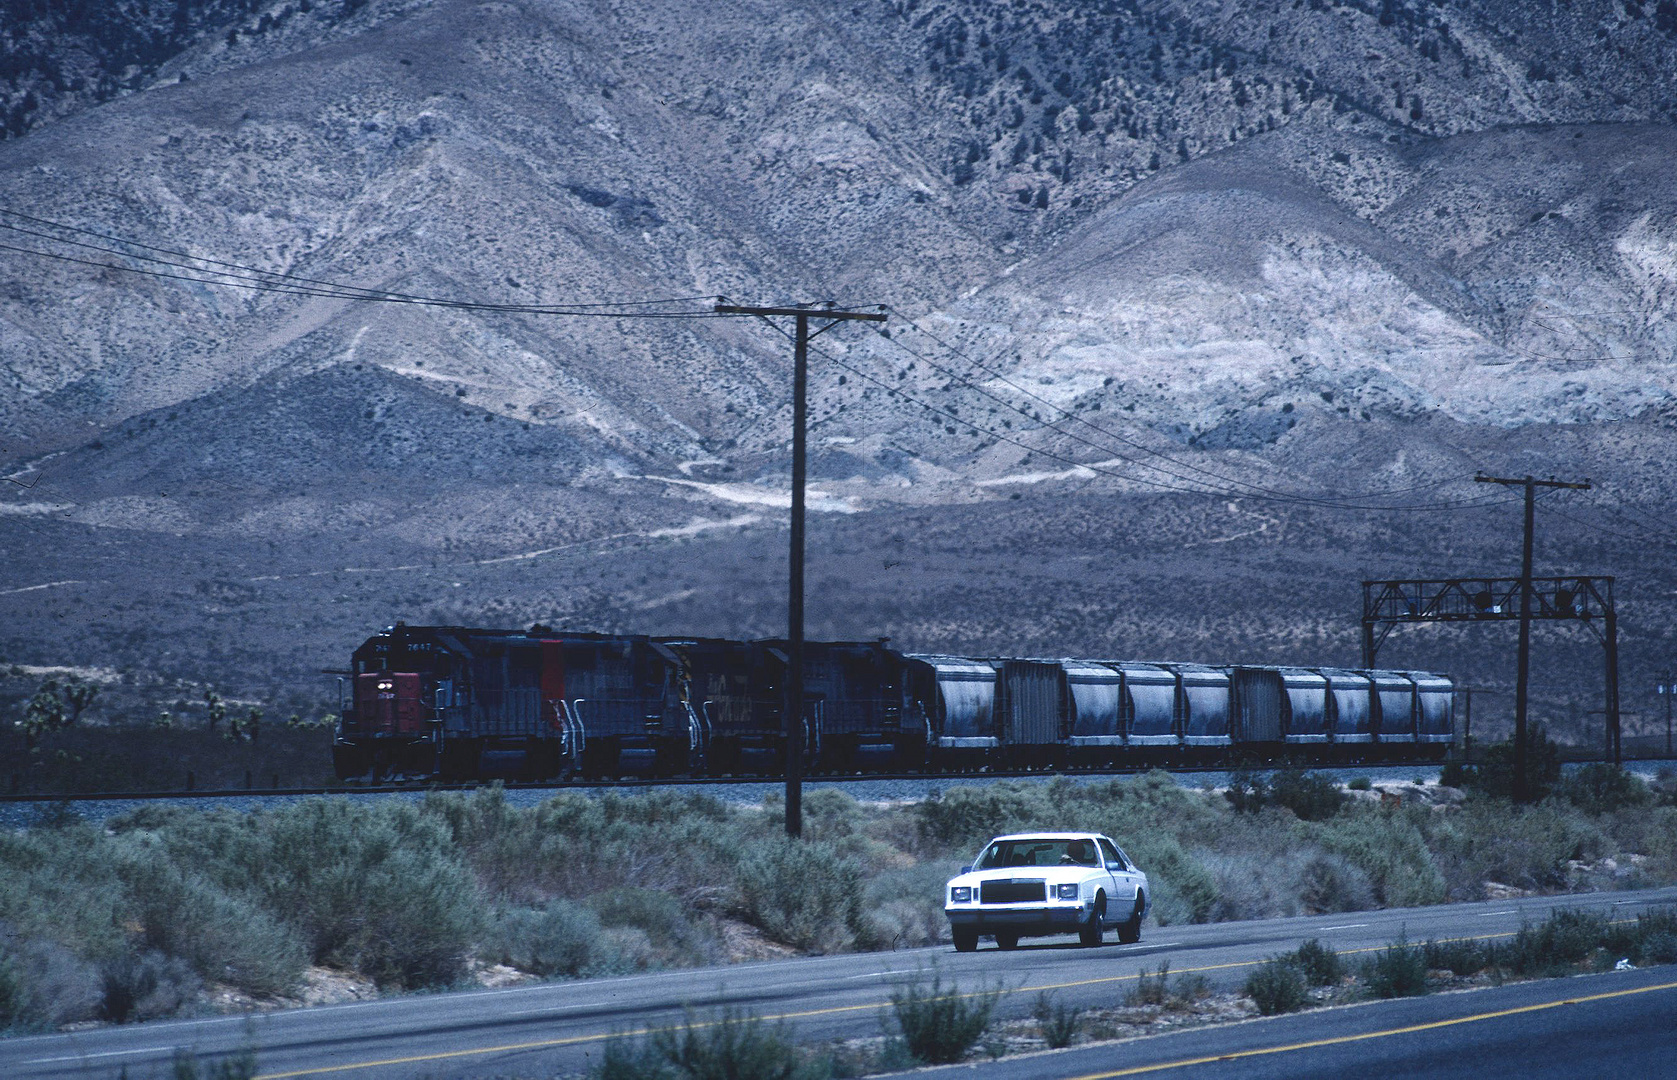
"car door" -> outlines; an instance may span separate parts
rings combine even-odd
[[[1128,906],[1134,902],[1137,886],[1133,869],[1111,840],[1101,836],[1098,841],[1102,854],[1102,859],[1113,881],[1113,886],[1109,892],[1115,902],[1109,905],[1109,911],[1127,912]]]

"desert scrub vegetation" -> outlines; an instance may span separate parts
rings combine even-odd
[[[1094,829],[1114,835],[1148,873],[1160,924],[1323,913],[1484,897],[1491,888],[1553,892],[1677,881],[1677,809],[1663,789],[1627,775],[1580,771],[1557,782],[1547,801],[1523,808],[1481,791],[1436,805],[1331,794],[1319,777],[1251,777],[1237,799],[1180,786],[1166,774],[1085,783],[1057,780],[952,787],[914,804],[862,805],[835,788],[813,788],[806,798],[805,842],[786,841],[779,799],[743,806],[684,790],[625,795],[566,792],[530,808],[514,807],[498,788],[371,801],[305,799],[246,814],[150,804],[97,828],[66,814],[0,837],[0,1027],[41,1028],[82,1020],[125,1021],[182,1013],[229,989],[259,1002],[289,1000],[316,967],[354,973],[389,991],[465,984],[496,964],[536,978],[570,978],[715,963],[745,957],[923,946],[946,940],[942,885],[994,833],[1030,829]]]

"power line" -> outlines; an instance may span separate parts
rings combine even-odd
[[[1062,414],[1062,419],[1072,420],[1145,453],[1158,457],[1180,467],[1228,483],[1249,487],[1270,494],[1285,496],[1294,494],[1235,479],[1173,456],[1094,422],[1043,397],[1009,379],[999,371],[976,360],[957,347],[913,321],[905,318],[907,324],[980,370],[1006,385]],[[1453,478],[1403,488],[1346,495],[1345,498],[1367,498],[1430,489],[1454,482]]]
[[[1062,414],[1062,419],[1071,419],[1109,438],[1180,467],[1225,483],[1239,486],[1269,497],[1269,501],[1292,501],[1313,505],[1338,506],[1348,500],[1365,499],[1432,489],[1459,481],[1453,477],[1407,487],[1375,492],[1349,493],[1332,496],[1311,496],[1288,492],[1233,478],[1171,456],[1087,419],[1051,401],[1012,381],[999,372],[977,361],[946,341],[910,320],[904,320],[912,327],[1004,384]],[[1048,428],[1090,446],[1096,445],[1058,427],[1009,402],[943,367],[894,338],[886,337],[894,344],[964,385],[1021,415],[1044,424]],[[1134,464],[1160,472],[1185,482],[1206,484],[1203,480],[1141,461],[1107,447],[1096,447]],[[1224,490],[1218,493],[1234,497],[1260,497],[1242,492]],[[1471,500],[1469,504],[1477,504],[1480,500]]]
[[[928,403],[851,364],[829,352],[817,349],[819,355],[861,379],[927,412],[986,436],[1060,463],[1116,479],[1177,493],[1226,498],[1252,499],[1256,501],[1294,501],[1236,491],[1222,491],[1200,487],[1185,487],[1117,472],[1099,463],[1088,463],[1026,443],[1012,436],[961,417],[957,414]],[[1513,500],[1506,498],[1488,497],[1481,499],[1426,505],[1377,505],[1323,504],[1324,508],[1360,511],[1398,511],[1431,512],[1497,505]]]
[[[709,308],[677,308],[673,306],[715,299],[711,296],[687,296],[635,301],[581,302],[572,304],[488,303],[382,290],[267,270],[224,260],[212,259],[0,208],[0,215],[120,245],[113,247],[68,238],[0,220],[0,229],[57,244],[172,269],[168,270],[133,266],[1,243],[1,249],[46,259],[145,276],[261,292],[367,302],[405,304],[511,314],[566,315],[620,318],[724,318]],[[124,247],[159,253],[154,255],[139,254]],[[644,309],[660,307],[671,309],[658,311]]]

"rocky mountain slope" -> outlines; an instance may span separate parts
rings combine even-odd
[[[1358,578],[1399,573],[1509,572],[1518,517],[1469,480],[1474,470],[1591,475],[1602,487],[1544,514],[1544,559],[1624,579],[1627,702],[1670,650],[1675,410],[1677,7],[1422,2],[677,4],[660,0],[178,0],[174,4],[8,5],[0,27],[0,245],[0,530],[15,557],[0,574],[0,656],[54,662],[80,652],[149,680],[245,681],[257,692],[294,693],[368,628],[402,616],[744,634],[776,628],[789,419],[786,338],[753,321],[580,318],[360,303],[131,274],[133,268],[203,278],[204,259],[402,293],[518,305],[709,296],[891,306],[884,333],[848,326],[821,338],[812,380],[815,496],[812,631],[973,650],[1353,662]],[[1597,659],[1588,642],[1558,649],[1551,716],[1578,725],[1592,704]],[[1408,658],[1505,684],[1500,646],[1463,656],[1458,637],[1417,635]]]

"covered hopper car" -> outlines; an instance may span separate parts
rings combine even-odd
[[[1438,760],[1453,742],[1453,683],[1436,673],[1242,665],[1230,666],[1095,659],[994,658],[902,653],[879,641],[806,643],[802,727],[809,772],[848,773],[1078,767],[1119,768],[1254,761],[1333,762]],[[539,779],[779,774],[784,763],[787,654],[784,642],[583,633],[536,626],[524,631],[396,624],[357,648],[344,692],[333,758],[338,776]]]

